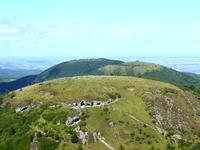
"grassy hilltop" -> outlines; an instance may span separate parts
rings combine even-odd
[[[198,148],[200,122],[199,113],[200,104],[198,99],[190,93],[170,84],[157,81],[133,77],[101,76],[85,76],[81,77],[63,78],[39,83],[10,93],[2,98],[3,102],[0,115],[0,149],[29,149],[30,145],[39,149],[96,149],[100,150],[111,149],[142,149],[146,150],[151,149],[193,149]],[[70,104],[83,100],[92,101],[106,101],[110,99],[116,100],[115,103],[105,106],[97,107],[81,108],[82,114],[79,124],[81,130],[88,133],[88,145],[84,145],[79,141],[74,129],[77,125],[69,127],[64,124],[68,117],[79,113],[80,110],[76,110],[71,108]],[[14,109],[29,105],[33,104],[38,107],[32,108],[28,111],[16,113]],[[104,143],[100,140],[94,142],[91,134],[99,131],[104,138]],[[109,125],[112,121],[112,127]]]
[[[27,78],[23,78],[16,81],[5,83],[0,83],[0,94],[8,91],[15,90],[22,87],[27,86],[31,84],[54,79],[65,77],[81,76],[88,75],[97,75],[120,76],[130,76],[146,78],[174,84],[182,88],[188,88],[196,92],[196,94],[200,93],[200,76],[195,74],[189,73],[179,72],[170,68],[156,64],[144,62],[137,61],[133,62],[122,62],[122,61],[99,58],[100,59],[86,59],[74,60],[61,63],[54,66],[44,71],[40,74],[31,79]]]
[[[200,76],[195,74],[182,72],[179,72],[173,69],[160,65],[152,63],[138,61],[130,62],[124,62],[116,60],[112,60],[100,58],[101,59],[87,59],[75,60],[62,63],[54,66],[48,69],[43,72],[36,78],[36,82],[49,80],[64,77],[82,76],[87,75],[98,75],[121,76],[130,76],[146,78],[165,82],[171,83],[181,87],[186,87],[196,91],[198,94],[200,90]]]

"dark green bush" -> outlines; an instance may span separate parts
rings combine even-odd
[[[107,114],[109,112],[109,108],[105,107],[104,109],[103,107],[103,112]]]
[[[43,137],[38,140],[39,142],[39,147],[38,145],[39,150],[54,150],[58,147],[58,143],[53,140],[49,138],[45,138]]]
[[[124,146],[122,145],[121,144],[119,150],[125,150]]]
[[[81,121],[79,124],[80,127],[84,127],[88,124],[84,121]]]
[[[200,142],[199,142],[195,144],[194,144],[192,148],[192,150],[200,150]]]
[[[190,147],[191,143],[186,141],[182,139],[181,139],[179,140],[178,141],[178,147],[182,149],[188,147]]]
[[[74,143],[78,143],[79,141],[78,137],[77,137],[76,133],[75,133],[71,135],[71,142]]]

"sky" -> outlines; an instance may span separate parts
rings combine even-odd
[[[200,57],[200,0],[109,0],[15,0],[0,0],[0,58],[7,57],[34,58],[39,57],[43,58],[58,57],[82,58],[101,57],[115,58],[126,57]]]

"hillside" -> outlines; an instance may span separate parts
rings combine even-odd
[[[8,82],[16,80],[22,78],[26,76],[40,74],[41,72],[41,70],[32,70],[28,69],[30,70],[20,69],[1,69],[0,67],[0,83],[3,82]]]
[[[34,82],[38,82],[65,77],[79,76],[88,75],[98,75],[121,76],[130,76],[139,77],[156,80],[171,83],[183,88],[191,89],[193,91],[200,97],[200,76],[195,74],[189,73],[179,72],[170,68],[156,64],[144,62],[137,61],[133,62],[124,62],[116,60],[110,60],[101,58],[99,59],[88,59],[74,60],[62,63],[54,66],[46,70],[37,76]],[[22,87],[23,84],[18,85],[17,82],[11,82],[11,84],[9,83],[5,85],[13,85],[12,88],[7,89],[7,86],[1,86],[0,84],[0,94],[3,91],[11,90],[15,90]],[[26,82],[25,86],[28,85],[32,84],[32,80],[29,81],[31,82]]]
[[[83,60],[79,60],[71,61],[59,64],[48,69],[42,73],[37,77],[36,81],[44,81],[57,78],[74,76],[91,75],[103,75],[124,76],[131,76],[147,78],[167,82],[174,84],[178,86],[187,87],[194,89],[195,88],[200,88],[200,76],[190,73],[179,72],[170,68],[156,64],[144,62],[137,61],[133,62],[125,62],[113,60],[103,59],[81,59]]]
[[[116,65],[108,65],[98,69],[97,74],[112,75],[134,76],[139,77],[148,78],[156,80],[158,80],[171,83],[180,86],[186,86],[190,87],[191,86],[200,87],[200,76],[190,73],[179,72],[170,68],[165,67],[157,64],[156,64],[137,61],[133,62],[129,62]]]
[[[89,75],[94,74],[97,69],[104,66],[109,65],[118,64],[122,63],[122,61],[105,59],[104,58],[101,58],[97,59],[87,59],[73,60],[65,62],[62,63],[54,66],[46,70],[39,75],[36,80],[37,82],[49,80],[64,77],[78,76],[85,75]]]
[[[90,76],[84,76],[82,77],[63,78],[39,83],[8,94],[2,97],[2,106],[0,116],[0,149],[27,149],[31,148],[46,149],[53,149],[57,148],[62,149],[76,150],[81,149],[95,149],[99,150],[112,149],[136,149],[140,150],[159,149],[161,150],[166,149],[199,149],[200,130],[200,102],[190,92],[184,91],[173,85],[157,81],[132,77]]]
[[[10,91],[22,88],[23,87],[30,85],[34,82],[37,76],[38,75],[29,75],[31,76],[27,76],[14,81],[8,82],[4,82],[0,83],[0,95],[9,91]]]

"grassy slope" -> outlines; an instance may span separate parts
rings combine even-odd
[[[27,76],[14,81],[2,83],[0,83],[0,95],[6,92],[18,89],[22,87],[24,87],[32,84],[32,82],[36,79],[37,75],[29,75],[31,76]]]
[[[200,76],[193,74],[179,72],[175,70],[156,64],[137,61],[133,62],[129,62],[125,63],[121,61],[112,60],[104,59],[83,59],[81,60],[77,60],[65,62],[52,67],[42,73],[37,77],[36,81],[44,81],[57,78],[66,77],[76,76],[89,75],[105,75],[126,76],[133,76],[147,78],[162,81],[171,83],[177,85],[181,87],[188,87],[193,90],[197,93],[199,93],[200,89]]]
[[[142,75],[148,72],[156,71],[160,71],[162,68],[162,66],[156,64],[150,63],[148,63],[136,61],[137,62],[130,62],[124,63],[117,65],[108,65],[98,69],[97,74],[113,75],[117,75],[132,76],[137,76]]]
[[[93,74],[96,70],[96,69],[107,65],[118,64],[122,63],[122,61],[105,59],[101,58],[97,59],[85,59],[68,61],[54,66],[46,70],[40,74],[36,80],[38,83],[38,81],[42,81],[49,80],[62,77],[78,76],[85,75],[89,75]]]
[[[118,102],[120,105],[119,109],[125,108],[129,113],[133,112],[135,116],[137,116],[144,121],[147,121],[143,111],[146,109],[143,99],[145,99],[146,104],[151,108],[155,101],[162,102],[164,105],[170,98],[173,102],[174,108],[181,106],[180,110],[181,109],[191,115],[192,114],[191,107],[198,107],[198,100],[193,96],[184,92],[176,87],[172,85],[165,83],[149,80],[139,78],[129,77],[105,77],[88,76],[84,77],[80,77],[64,78],[58,80],[54,80],[42,83],[37,84],[26,88],[22,91],[17,92],[17,94],[11,102],[12,104],[17,105],[22,105],[25,101],[25,103],[36,102],[55,102],[53,103],[65,102],[69,103],[78,102],[83,99],[90,100],[105,100],[109,98],[107,93],[119,93],[122,97],[120,102]],[[129,103],[131,107],[126,107]],[[124,107],[120,107],[124,105]],[[163,100],[166,99],[166,101]]]
[[[124,63],[117,65],[108,65],[98,69],[97,74],[114,75],[134,76],[138,76],[148,78],[162,81],[167,82],[180,86],[194,86],[198,88],[200,87],[200,77],[196,75],[192,74],[184,73],[179,72],[169,68],[159,65],[151,63],[148,63],[136,61],[137,62],[132,62]]]
[[[189,138],[190,142],[195,142],[198,138],[194,135],[191,136],[191,130],[195,133],[199,126],[198,122],[200,121],[198,116],[193,114],[193,108],[199,108],[199,104],[195,98],[190,93],[184,92],[180,89],[170,84],[145,79],[130,77],[109,77],[103,76],[99,77],[95,76],[87,76],[83,77],[77,77],[57,79],[33,85],[23,89],[23,91],[16,91],[16,95],[12,98],[7,98],[10,102],[12,106],[16,106],[23,105],[34,102],[53,103],[58,103],[62,102],[71,103],[84,99],[89,100],[93,100],[97,99],[106,100],[108,93],[118,93],[122,96],[119,102],[107,107],[110,112],[106,113],[103,108],[89,108],[85,111],[88,116],[85,121],[87,125],[82,128],[89,133],[96,131],[100,131],[104,136],[109,144],[110,144],[117,149],[122,145],[127,149],[133,148],[138,149],[148,149],[152,147],[163,149],[165,149],[167,140],[161,135],[159,136],[157,132],[150,128],[144,127],[144,124],[134,120],[127,116],[127,113],[132,115],[141,121],[152,126],[157,126],[167,130],[171,126],[166,124],[167,122],[171,124],[175,133],[183,134],[184,138]],[[37,119],[37,123],[32,124],[36,127],[41,124],[47,130],[53,128],[61,137],[66,136],[66,139],[70,139],[69,135],[63,131],[68,129],[63,125],[57,126],[47,121],[43,121]],[[156,116],[151,115],[157,112],[163,117],[162,125],[157,124],[157,122],[152,123],[152,120],[156,120]],[[90,146],[95,149],[98,144],[98,149],[106,149],[100,142],[96,143],[91,142]],[[171,110],[171,115],[168,116],[164,115],[169,113],[168,99],[173,99],[173,109]],[[187,124],[184,129],[186,133],[181,133],[176,125],[178,124]],[[60,144],[59,146],[73,149],[77,148],[77,145],[71,144],[64,145]],[[110,128],[108,125],[109,120],[113,120],[116,124],[115,128]],[[39,115],[44,116],[45,112],[50,110],[43,109]],[[156,104],[159,104],[159,109],[153,110],[156,108]],[[190,99],[190,103],[188,105],[188,99]],[[51,110],[49,115],[52,116]],[[169,98],[165,101],[165,97]],[[69,108],[65,108],[66,112]],[[28,131],[32,133],[34,130]],[[178,109],[182,111],[177,112]]]
[[[147,78],[166,82],[174,84],[181,87],[181,88],[185,87],[189,88],[194,91],[195,91],[195,94],[200,96],[200,78],[198,75],[187,73],[182,73],[166,67],[151,63],[139,62],[141,61],[122,63],[124,62],[114,60],[102,59],[85,59],[81,60],[77,60],[65,62],[52,67],[45,71],[40,74],[35,80],[36,82],[48,80],[62,77],[71,76],[94,75],[102,75],[129,76],[133,76]],[[32,84],[32,80],[29,81],[24,84],[20,84],[16,81],[17,82],[11,82],[6,84],[4,83],[0,84],[0,93],[1,93],[23,87],[23,85],[28,85]],[[19,81],[24,83],[23,79]]]

